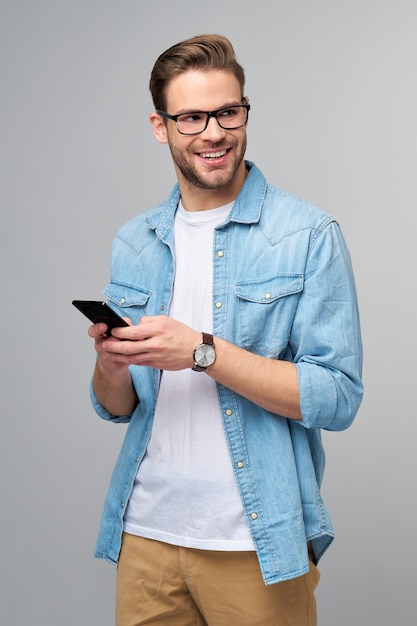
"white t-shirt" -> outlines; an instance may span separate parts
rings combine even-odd
[[[139,468],[125,516],[124,527],[125,532],[186,547],[217,550],[255,550],[244,512],[228,449],[215,383],[209,376],[188,369],[174,372],[163,371],[153,427],[144,459]],[[213,231],[229,214],[232,204],[211,210],[198,212],[186,212],[180,204],[175,217],[175,282],[169,316],[204,332],[212,332],[212,293]]]

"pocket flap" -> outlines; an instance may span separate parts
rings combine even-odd
[[[281,274],[269,279],[248,280],[236,283],[235,288],[235,292],[238,297],[245,300],[258,303],[270,303],[284,296],[290,295],[302,291],[303,287],[303,274]]]
[[[108,299],[119,307],[144,306],[147,302],[151,294],[152,293],[141,287],[114,281],[113,280],[103,292]]]

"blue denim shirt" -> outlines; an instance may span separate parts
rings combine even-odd
[[[302,575],[309,570],[307,544],[309,540],[318,561],[333,539],[333,528],[320,492],[325,460],[320,434],[321,429],[344,430],[352,423],[361,401],[363,390],[361,381],[362,351],[356,293],[349,255],[340,228],[331,216],[294,196],[270,186],[254,163],[247,162],[249,174],[226,221],[215,229],[213,260],[213,326],[215,335],[265,357],[290,361],[297,366],[302,417],[300,421],[290,420],[265,410],[220,384],[217,388],[231,459],[265,583],[270,584]],[[180,193],[177,184],[168,200],[124,225],[115,238],[112,251],[111,280],[104,292],[112,306],[135,323],[144,315],[168,314],[175,272],[173,224]],[[144,455],[151,431],[161,372],[152,368],[131,366],[130,373],[140,401],[133,414],[115,417],[108,413],[97,401],[91,388],[93,406],[102,418],[116,422],[129,422],[124,442],[114,471],[105,503],[95,556],[116,563],[119,555],[124,513],[138,467]]]

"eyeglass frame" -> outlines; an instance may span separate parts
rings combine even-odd
[[[203,133],[207,129],[210,118],[214,117],[216,120],[220,128],[224,130],[235,130],[246,126],[251,105],[247,101],[243,104],[226,106],[214,111],[193,111],[185,112],[175,115],[168,114],[167,112],[155,108],[155,112],[165,118],[174,121],[178,132],[182,135],[187,136],[194,136]],[[193,113],[206,114],[206,122],[204,127],[201,131],[190,133],[181,132],[178,127],[178,118],[184,115],[192,115]],[[233,108],[239,108],[237,107],[246,109],[246,119],[244,123],[236,127],[226,128],[222,126],[217,116],[221,112]]]

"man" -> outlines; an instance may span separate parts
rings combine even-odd
[[[267,184],[258,167],[244,160],[249,103],[244,94],[244,73],[227,38],[206,34],[180,43],[163,52],[153,67],[150,84],[155,110],[149,117],[156,140],[169,146],[178,182],[168,200],[122,227],[114,241],[110,282],[104,293],[115,309],[130,321],[130,327],[114,329],[108,339],[104,323],[89,328],[98,356],[92,383],[92,401],[100,417],[116,422],[130,422],[106,500],[96,555],[117,564],[117,625],[310,626],[316,624],[315,589],[319,576],[316,564],[333,539],[333,528],[319,491],[325,464],[319,429],[343,430],[352,423],[361,401],[361,342],[356,296],[349,256],[338,224],[323,211]]]

